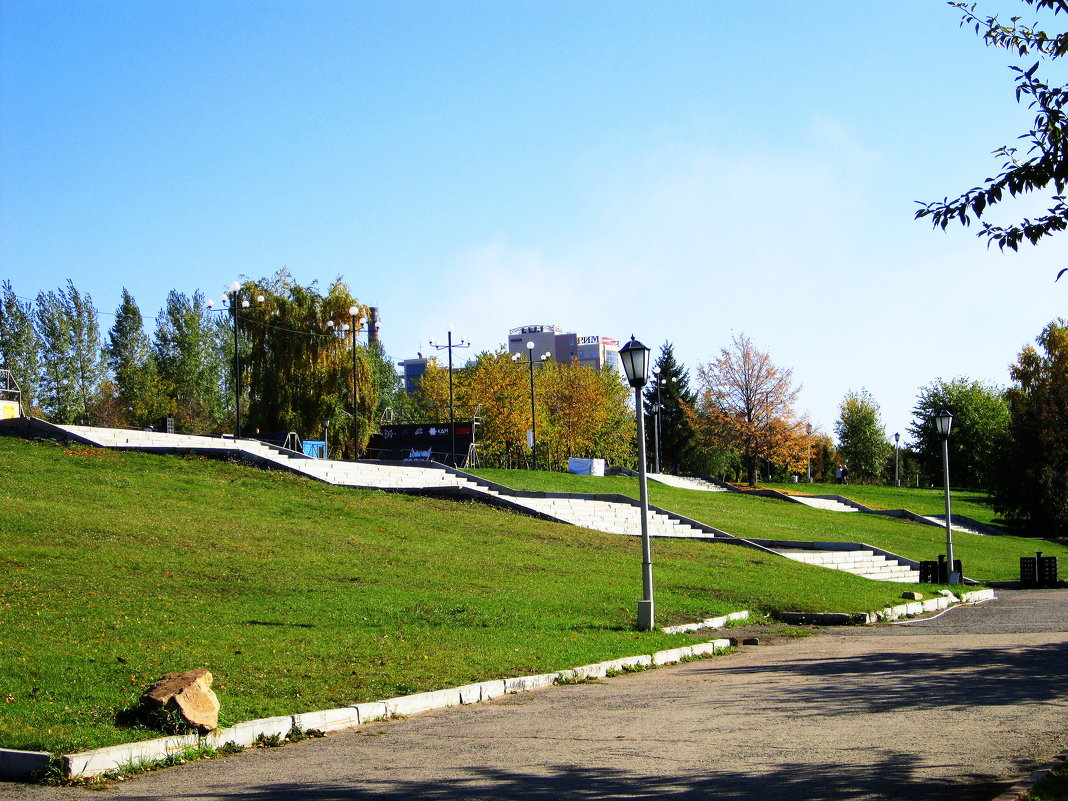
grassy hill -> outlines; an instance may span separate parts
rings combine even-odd
[[[686,636],[633,631],[641,584],[639,540],[547,523],[476,504],[333,487],[294,476],[209,460],[106,451],[0,437],[0,504],[0,747],[68,751],[155,736],[154,732],[116,728],[115,713],[134,702],[144,687],[165,672],[205,666],[215,674],[224,724],[359,702],[499,677],[544,672],[684,644]],[[896,603],[902,589],[721,544],[660,540],[653,542],[658,624],[690,621],[741,609],[866,611]],[[790,505],[737,498],[769,521],[785,516],[782,532],[794,525]]]

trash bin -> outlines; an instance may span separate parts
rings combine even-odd
[[[1058,557],[1043,557],[1041,552],[1036,552],[1036,557],[1020,557],[1020,586],[1027,588],[1053,588],[1059,585],[1058,567]]]

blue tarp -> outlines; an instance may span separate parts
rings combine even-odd
[[[303,453],[309,457],[322,459],[326,457],[326,445],[325,441],[303,440],[302,445]]]

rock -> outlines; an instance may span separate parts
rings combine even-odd
[[[902,598],[908,600],[918,601],[923,600],[924,597],[923,594],[915,591],[907,591],[902,593]]]
[[[189,671],[166,674],[145,690],[141,698],[142,704],[150,708],[166,709],[176,709],[190,726],[195,727],[202,735],[218,727],[219,701],[211,687],[213,675],[205,669],[195,669]]]

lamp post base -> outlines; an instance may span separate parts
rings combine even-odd
[[[638,603],[638,614],[637,629],[643,631],[651,631],[654,627],[654,604],[653,600],[640,600]]]

